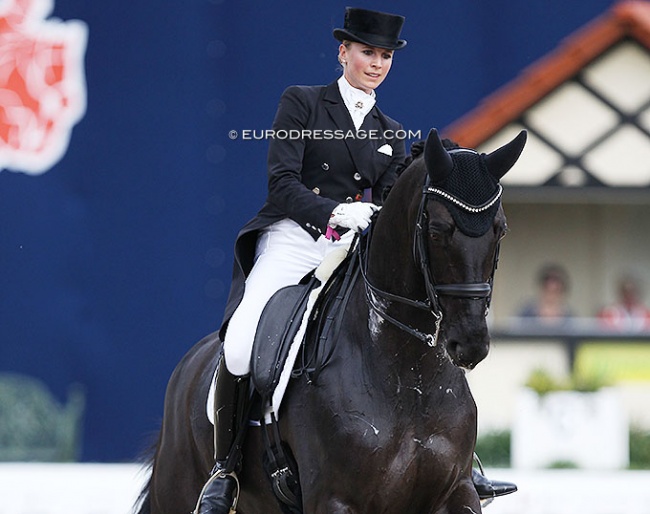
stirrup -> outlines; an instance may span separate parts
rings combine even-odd
[[[229,514],[236,514],[236,508],[238,503],[240,491],[240,484],[237,475],[234,471],[228,472],[224,469],[218,469],[205,483],[200,493],[194,510],[193,510],[192,514],[198,514],[201,501],[206,490],[213,481],[217,479],[222,479],[231,476],[235,481],[236,487],[233,502],[230,508]]]
[[[484,476],[485,476],[485,472],[481,461],[477,453],[475,451],[473,454],[473,458],[476,463],[477,463],[480,473]],[[495,497],[493,495],[493,497],[486,499],[483,500],[479,499],[481,505],[481,509],[486,507],[493,502]]]
[[[488,479],[485,474],[481,461],[475,453],[474,455],[474,459],[477,463],[480,471],[472,470],[472,479],[475,488],[479,494],[479,498],[481,502],[481,506],[485,507],[491,503],[496,498],[516,492],[518,488],[514,483],[498,481]],[[485,488],[486,490],[482,496],[480,488],[481,489]],[[480,477],[480,480],[476,480],[475,477]]]

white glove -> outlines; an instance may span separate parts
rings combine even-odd
[[[381,209],[374,204],[365,202],[356,202],[352,203],[343,203],[338,205],[333,211],[328,224],[332,227],[344,227],[359,232],[365,230],[370,223],[373,213]]]

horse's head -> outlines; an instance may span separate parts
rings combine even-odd
[[[490,345],[486,317],[492,291],[492,283],[498,255],[499,242],[506,232],[506,222],[500,201],[502,189],[499,181],[518,159],[526,140],[526,134],[523,130],[513,141],[487,155],[453,145],[443,144],[436,131],[432,130],[418,155],[403,173],[388,197],[382,214],[390,215],[391,222],[384,223],[379,233],[391,234],[394,242],[398,231],[403,239],[400,245],[406,247],[401,259],[409,259],[413,265],[401,271],[401,276],[383,281],[389,291],[398,288],[403,296],[387,298],[394,303],[425,297],[426,301],[415,301],[429,309],[428,316],[433,319],[425,331],[417,328],[416,323],[422,324],[422,314],[415,316],[416,324],[403,323],[407,331],[432,345],[443,344],[454,365],[471,369],[486,357]],[[403,308],[399,312],[403,316],[407,309]]]
[[[442,328],[447,351],[453,362],[458,366],[472,368],[487,356],[489,346],[489,336],[485,318],[492,292],[493,277],[497,262],[499,242],[506,232],[506,222],[500,200],[502,189],[499,181],[518,159],[526,140],[526,134],[523,130],[513,141],[487,155],[463,148],[445,148],[436,131],[432,129],[426,141],[423,156],[428,182],[423,194],[416,233],[417,258],[424,267],[425,280],[432,280],[432,287],[428,287],[431,304],[438,303],[445,320]]]

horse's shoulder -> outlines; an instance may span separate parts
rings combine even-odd
[[[189,349],[178,363],[169,381],[183,381],[211,372],[214,368],[216,364],[216,360],[220,353],[221,341],[217,330],[202,338]]]

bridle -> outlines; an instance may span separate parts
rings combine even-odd
[[[424,301],[411,299],[382,290],[370,283],[367,275],[368,253],[372,232],[372,224],[370,230],[365,236],[365,244],[359,243],[359,256],[361,273],[364,281],[368,304],[379,316],[432,347],[436,346],[443,318],[443,312],[440,302],[440,296],[474,300],[486,300],[486,316],[490,305],[494,275],[497,267],[500,243],[497,243],[491,274],[487,282],[474,283],[436,284],[432,275],[429,256],[426,243],[425,232],[428,217],[426,208],[431,195],[442,197],[460,208],[472,213],[482,213],[499,202],[503,191],[500,184],[492,198],[482,205],[474,206],[466,203],[443,190],[430,186],[428,173],[427,175],[419,207],[413,243],[414,257],[423,276],[427,297]],[[430,312],[434,318],[435,330],[433,334],[423,332],[400,321],[388,314],[385,307],[381,305],[378,299],[399,303]]]

